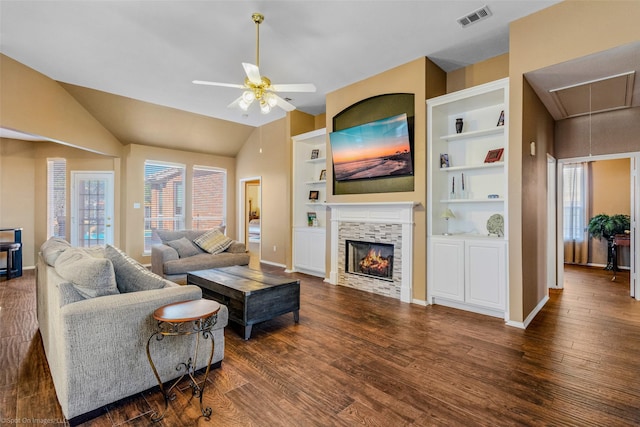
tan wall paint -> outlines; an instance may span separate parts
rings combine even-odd
[[[632,108],[596,114],[556,121],[557,157],[561,159],[616,153],[627,153],[640,151],[640,107]]]
[[[534,260],[523,259],[523,229],[531,225],[523,221],[523,172],[522,167],[523,149],[523,82],[525,73],[632,42],[638,40],[637,18],[640,14],[640,2],[613,1],[563,2],[511,23],[510,28],[510,51],[509,55],[510,91],[509,207],[509,265],[509,306],[511,319],[515,321],[524,321],[529,314],[524,305],[523,263],[538,262]]]
[[[447,93],[458,91],[463,89],[498,80],[509,76],[509,54],[507,53],[455,70],[451,72],[447,73]]]
[[[184,165],[186,170],[185,185],[185,194],[191,195],[192,189],[193,166],[207,166],[227,169],[227,216],[226,221],[227,229],[226,234],[232,238],[237,239],[236,214],[236,182],[235,159],[230,157],[225,157],[131,144],[124,147],[125,154],[123,160],[123,185],[122,203],[120,211],[123,221],[120,228],[120,237],[122,245],[131,257],[147,265],[151,260],[150,256],[144,255],[144,241],[142,237],[144,224],[144,161],[149,160],[166,162]],[[185,228],[191,228],[191,204],[185,203]],[[134,203],[139,203],[141,207],[134,210]],[[190,201],[189,195],[185,200]]]
[[[355,195],[333,195],[328,191],[327,201],[335,203],[410,201],[419,203],[414,212],[413,285],[413,299],[426,301],[426,143],[426,99],[445,93],[445,73],[424,57],[413,61],[328,94],[326,100],[326,123],[328,132],[332,132],[332,118],[347,107],[360,101],[377,95],[389,93],[415,93],[415,99],[415,187],[414,192],[386,193]],[[327,179],[331,181],[331,168],[327,168]],[[332,255],[327,250],[327,259]]]
[[[0,227],[23,227],[23,266],[26,268],[34,266],[40,246],[47,238],[47,158],[65,158],[67,162],[67,182],[70,183],[70,171],[115,171],[116,178],[115,193],[115,209],[119,208],[119,196],[117,159],[49,142],[32,142],[7,139],[0,139],[0,187],[2,196],[0,200]],[[67,206],[70,207],[70,191],[67,191]],[[118,228],[118,217],[114,226]],[[115,245],[119,244],[116,237]]]
[[[591,177],[592,187],[590,190],[590,198],[591,212],[595,215],[603,213],[609,215],[619,214],[630,215],[630,159],[617,159],[613,160],[600,160],[591,163]],[[589,259],[589,263],[602,265],[606,265],[607,261],[607,243],[603,240],[591,239],[590,244]],[[618,260],[623,261],[622,256]],[[628,258],[625,263],[628,265]]]
[[[262,186],[261,239],[261,259],[269,263],[285,266],[291,257],[291,199],[290,195],[291,145],[289,126],[289,120],[284,118],[255,129],[240,151],[236,159],[236,184],[241,179],[256,177],[261,177]],[[314,120],[310,119],[309,126],[313,125]]]
[[[44,137],[68,145],[82,148],[99,153],[117,156],[121,154],[122,144],[110,133],[55,81],[0,53],[0,86],[2,90],[0,94],[0,126],[19,131]]]
[[[35,169],[36,143],[0,138],[0,182],[2,191],[0,198],[0,228],[7,228],[22,227],[23,261],[23,267],[28,268],[34,265],[35,256],[34,243],[35,237],[34,222],[36,207],[34,190],[36,182],[35,177]],[[7,240],[14,236],[3,233],[0,237]]]
[[[535,309],[536,305],[548,294],[547,271],[547,199],[546,195],[547,185],[547,153],[553,155],[554,149],[554,121],[549,113],[530,85],[525,81],[523,87],[523,125],[522,150],[524,154],[521,161],[523,185],[522,192],[523,216],[522,221],[528,225],[523,230],[523,241],[527,243],[522,247],[523,258],[529,261],[523,264],[523,300],[524,312],[528,313]],[[536,145],[536,156],[530,156],[530,144],[533,140]]]

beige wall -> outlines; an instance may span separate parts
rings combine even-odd
[[[67,162],[67,182],[70,183],[70,171],[114,171],[118,182],[118,159],[113,158],[49,142],[34,142],[6,139],[0,139],[0,186],[2,197],[0,197],[0,228],[11,227],[23,227],[23,265],[26,269],[35,265],[38,250],[47,237],[46,223],[47,219],[47,158],[65,158]],[[119,190],[116,184],[115,193],[115,208],[119,208]],[[70,191],[67,191],[67,206],[70,206]],[[119,238],[116,236],[116,245]]]
[[[123,179],[122,202],[120,213],[123,220],[120,229],[120,239],[122,247],[126,248],[126,252],[132,257],[143,263],[150,263],[150,255],[144,255],[144,240],[143,236],[144,218],[144,161],[149,160],[167,162],[186,166],[185,185],[186,202],[185,207],[185,228],[191,228],[191,216],[192,210],[190,204],[192,189],[193,166],[207,166],[221,168],[227,170],[227,215],[226,220],[228,237],[237,239],[236,214],[236,183],[235,158],[225,157],[131,144],[126,146],[123,161]],[[134,203],[139,203],[141,208],[134,208]]]
[[[0,228],[17,228],[22,227],[23,261],[23,267],[34,266],[35,252],[34,247],[35,233],[34,226],[35,206],[35,198],[34,189],[36,184],[35,171],[36,143],[0,138],[0,189],[2,190],[0,198]],[[10,240],[13,236],[2,232],[0,236],[4,240]],[[1,254],[0,258],[5,259]]]
[[[509,76],[509,54],[503,54],[447,73],[447,93],[453,92],[486,83],[501,79]]]
[[[55,81],[0,53],[0,85],[1,89],[0,94],[0,126],[30,134],[42,136],[54,141],[104,154],[117,156],[121,154],[122,144],[92,116],[67,92]]]
[[[236,157],[236,177],[235,188],[239,191],[238,182],[242,179],[260,177],[262,185],[261,238],[261,259],[269,263],[285,266],[290,258],[291,246],[290,236],[291,232],[290,207],[291,202],[290,191],[291,140],[287,127],[287,119],[280,119],[256,129],[251,135]],[[309,126],[313,125],[312,117]]]
[[[590,206],[590,211],[594,216],[603,213],[609,215],[621,214],[630,215],[630,159],[599,160],[591,163],[591,171]],[[603,265],[607,264],[607,245],[605,240],[591,239],[589,251],[589,263]],[[628,256],[628,250],[625,249],[619,258],[621,265],[629,265]]]
[[[557,158],[562,159],[617,153],[627,153],[640,151],[640,107],[632,108],[566,119],[556,122]]]
[[[523,219],[523,156],[528,154],[522,150],[526,143],[523,132],[524,74],[549,66],[639,40],[636,16],[640,16],[640,1],[612,1],[566,1],[511,23],[510,28],[510,50],[509,54],[510,98],[509,201],[509,305],[511,320],[523,322],[530,312],[525,296],[533,293],[524,282],[524,264],[538,263],[537,259],[526,259],[523,255],[524,236],[522,231],[533,225]],[[538,182],[541,189],[543,184]]]
[[[523,135],[521,139],[510,143],[511,148],[521,140],[521,150],[523,154],[521,163],[523,188],[521,192],[522,196],[523,215],[522,221],[528,225],[523,230],[522,240],[527,243],[522,248],[523,259],[530,261],[523,264],[523,300],[524,312],[528,313],[535,309],[536,305],[548,294],[547,271],[547,210],[547,153],[554,155],[554,121],[549,113],[530,85],[525,81],[523,85]],[[536,156],[530,156],[530,145],[531,141],[535,142],[536,150]],[[509,214],[509,221],[513,217]]]
[[[326,100],[326,125],[328,133],[332,131],[332,118],[346,108],[360,101],[377,95],[389,93],[415,93],[415,141],[414,145],[415,185],[413,192],[341,195],[332,195],[329,188],[327,202],[332,203],[411,201],[419,203],[414,211],[413,282],[413,299],[426,301],[426,293],[426,174],[426,99],[445,93],[445,73],[425,57],[413,61],[359,82],[328,94]],[[327,180],[331,180],[331,168],[327,168]],[[327,252],[328,260],[331,252]]]

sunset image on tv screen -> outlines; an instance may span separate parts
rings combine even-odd
[[[397,176],[405,176],[413,174],[407,116],[406,113],[338,131],[332,132],[330,137],[335,179],[341,181]]]

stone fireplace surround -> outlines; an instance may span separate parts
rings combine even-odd
[[[331,270],[329,276],[329,283],[346,286],[395,298],[405,302],[411,302],[412,294],[414,207],[416,202],[381,202],[379,203],[328,203],[331,210],[331,225],[330,230],[331,252]],[[394,244],[393,282],[379,279],[345,273],[345,240],[359,240],[373,242]]]

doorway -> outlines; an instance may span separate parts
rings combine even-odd
[[[241,192],[239,212],[239,237],[246,245],[252,258],[261,259],[262,225],[262,202],[261,181],[260,177],[240,179],[240,192]]]
[[[586,190],[592,197],[596,197],[600,200],[587,200],[591,212],[586,214],[584,228],[588,222],[588,217],[605,212],[610,215],[620,213],[626,214],[626,206],[616,206],[612,199],[618,194],[629,200],[630,228],[629,232],[630,242],[629,250],[622,252],[623,262],[629,270],[629,293],[631,297],[640,300],[640,286],[637,269],[640,264],[640,256],[638,249],[638,243],[639,235],[637,226],[639,213],[637,205],[640,200],[639,188],[638,165],[639,153],[625,153],[616,155],[591,156],[587,158],[564,159],[558,162],[557,175],[557,260],[558,266],[565,266],[565,225],[565,209],[568,209],[564,194],[564,189],[568,184],[565,179],[564,169],[583,162],[604,165],[607,160],[628,160],[629,168],[628,173],[629,185],[624,187],[621,193],[611,186],[598,190],[598,186],[603,187],[596,173],[593,178],[586,180],[589,184]],[[599,241],[586,237],[590,240],[584,243],[584,247],[589,246],[588,251],[589,255],[584,257],[586,264],[597,267],[604,267],[607,263],[606,256],[607,252],[606,241],[601,246]],[[557,268],[557,287],[561,289],[564,282],[564,268]],[[607,203],[614,207],[607,209]],[[601,196],[593,196],[599,192]]]
[[[72,246],[87,247],[97,246],[114,243],[113,221],[114,215],[114,172],[105,171],[97,172],[83,172],[71,171],[71,180],[72,184],[71,195],[71,225],[70,236]]]

